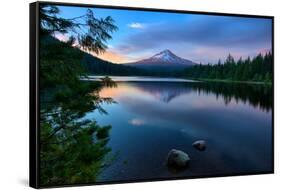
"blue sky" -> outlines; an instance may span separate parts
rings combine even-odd
[[[165,49],[169,49],[177,55],[195,62],[209,63],[215,63],[220,59],[224,60],[230,52],[237,60],[240,57],[251,57],[261,53],[271,51],[271,37],[272,33],[271,28],[271,21],[270,19],[207,15],[189,14],[154,12],[94,8],[91,8],[95,16],[99,18],[110,16],[115,20],[115,24],[119,27],[118,31],[112,33],[112,39],[107,42],[108,48],[106,52],[98,57],[117,63],[126,63],[135,61],[149,57]],[[73,18],[85,14],[87,8],[75,7],[59,6],[61,12],[60,16],[67,18]]]

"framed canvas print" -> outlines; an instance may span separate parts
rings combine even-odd
[[[30,186],[36,188],[100,184],[137,182],[210,177],[273,173],[274,169],[273,92],[274,18],[270,16],[247,15],[138,8],[47,2],[30,3]]]

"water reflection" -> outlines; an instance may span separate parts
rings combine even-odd
[[[272,87],[268,85],[248,84],[228,83],[230,84],[220,83],[216,83],[194,82],[186,83],[152,82],[146,82],[123,83],[119,82],[120,88],[116,89],[110,89],[106,88],[101,92],[101,96],[109,97],[113,97],[121,95],[124,93],[132,92],[133,93],[148,93],[160,101],[168,103],[177,97],[187,93],[195,92],[199,95],[206,96],[210,94],[216,96],[216,100],[222,98],[227,106],[231,101],[239,102],[248,103],[252,106],[260,108],[267,111],[270,111],[272,107]]]
[[[188,86],[184,85],[185,83],[161,83],[154,82],[152,83],[136,83],[135,82],[134,87],[142,91],[150,94],[158,100],[163,102],[168,103],[175,98],[183,94],[186,94],[191,92],[192,90],[193,89]],[[182,84],[183,86],[180,85]]]
[[[103,125],[112,124],[112,129],[109,144],[113,151],[119,152],[118,160],[100,174],[100,181],[129,180],[173,177],[213,175],[264,172],[272,171],[272,129],[272,90],[270,86],[242,84],[204,83],[191,83],[181,82],[177,83],[161,82],[119,82],[117,88],[105,88],[99,93],[103,97],[112,97],[118,104],[104,105],[109,115],[104,116],[94,112],[89,113],[86,117],[94,117]],[[188,152],[192,160],[190,167],[187,171],[175,174],[170,172],[163,163],[168,153],[171,148],[179,149]],[[194,141],[202,138],[207,141],[208,147],[204,153],[196,151],[191,145]]]
[[[129,122],[128,123],[135,126],[140,126],[145,124],[145,121],[141,119],[136,118],[129,120]]]

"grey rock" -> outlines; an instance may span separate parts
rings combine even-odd
[[[167,166],[177,168],[186,168],[184,167],[188,166],[189,162],[190,162],[190,158],[188,154],[180,150],[173,149],[168,153],[167,162]]]
[[[193,147],[201,151],[205,150],[206,148],[206,142],[203,140],[197,140],[199,141],[195,141],[192,145]]]

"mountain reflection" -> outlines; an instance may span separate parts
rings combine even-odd
[[[146,94],[151,96],[157,100],[165,103],[169,103],[173,100],[183,95],[186,95],[191,93],[195,93],[199,96],[206,96],[211,95],[215,96],[217,100],[223,99],[225,105],[227,105],[233,101],[237,103],[241,103],[245,104],[248,103],[252,106],[256,108],[257,107],[263,110],[268,111],[272,110],[272,87],[267,85],[251,84],[225,83],[219,83],[195,82],[185,83],[177,82],[179,83],[171,82],[133,82],[125,83],[127,82],[122,82],[118,84],[118,88],[110,89],[105,89],[101,92],[101,96],[116,98],[118,101],[118,96],[123,96],[124,94],[128,94],[132,93],[138,95]]]
[[[163,102],[168,103],[175,98],[183,94],[186,94],[192,92],[192,88],[191,88],[188,86],[183,86],[173,83],[160,83],[155,82],[153,83],[135,83],[134,86],[135,87],[142,91],[150,94],[158,100]]]

